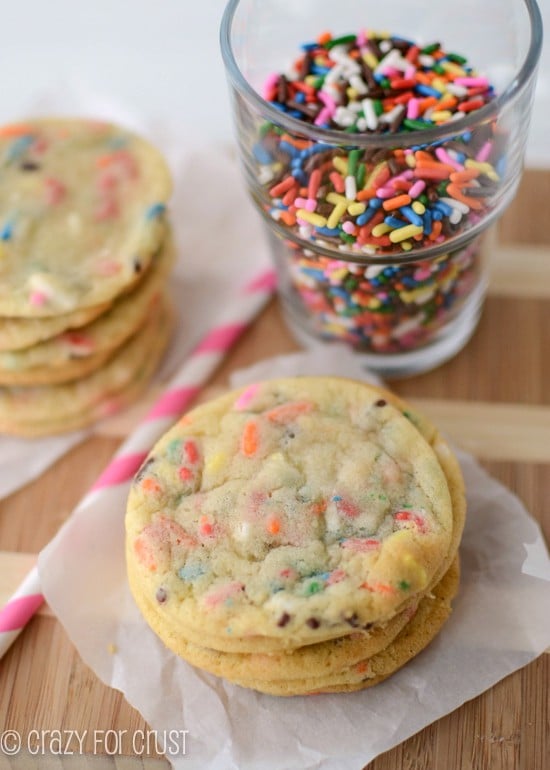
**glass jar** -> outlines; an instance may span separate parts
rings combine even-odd
[[[483,253],[490,243],[485,233],[514,196],[520,179],[542,36],[541,17],[533,0],[502,0],[414,3],[396,0],[373,4],[350,0],[333,3],[316,0],[230,0],[222,22],[221,45],[229,81],[240,157],[251,198],[264,220],[277,271],[285,318],[299,342],[344,341],[352,346],[372,369],[389,378],[411,374],[436,366],[460,350],[476,328],[486,287]],[[419,73],[429,72],[435,79],[411,92],[411,47]],[[393,95],[382,111],[379,93],[382,83]],[[316,76],[323,81],[322,105],[313,96]],[[444,108],[460,95],[460,107],[453,114]],[[453,72],[452,91],[446,91],[447,72]],[[346,97],[337,79],[346,81]],[[353,51],[344,44],[353,38]]]

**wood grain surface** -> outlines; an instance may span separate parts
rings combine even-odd
[[[550,248],[549,228],[539,202],[550,198],[550,171],[527,171],[516,199],[500,223],[501,248],[494,249],[490,292],[478,331],[464,350],[450,362],[431,372],[392,384],[395,391],[422,407],[456,443],[475,453],[485,468],[522,498],[550,541]],[[545,655],[369,764],[368,770],[546,770],[550,767],[550,655]],[[105,687],[83,663],[47,606],[37,615],[0,663],[0,732],[12,728],[27,736],[31,730],[147,730],[146,723],[118,692]],[[0,502],[0,598],[5,597],[90,486],[115,451],[124,432],[139,415],[139,410],[127,413],[108,435],[95,436],[71,451],[34,482]],[[283,323],[276,303],[272,303],[213,378],[208,394],[225,385],[231,371],[266,357],[299,349]],[[95,753],[91,736],[84,743],[86,756],[41,756],[39,769],[82,768],[98,770],[161,770],[169,767],[168,762],[151,751],[147,756],[133,756],[129,746],[116,756]],[[37,766],[36,758],[21,754],[13,761],[0,752],[0,769]]]

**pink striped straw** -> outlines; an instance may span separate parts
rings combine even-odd
[[[266,270],[244,286],[232,303],[224,309],[223,317],[204,336],[186,360],[167,388],[142,421],[122,444],[110,463],[75,509],[74,513],[98,501],[112,490],[122,491],[126,495],[125,485],[129,488],[132,479],[153,445],[185,410],[207,382],[241,335],[263,308],[274,292],[276,280],[273,270]],[[45,600],[41,590],[38,569],[34,566],[0,612],[0,656],[1,658]]]

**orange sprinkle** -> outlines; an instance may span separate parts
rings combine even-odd
[[[448,185],[447,189],[447,193],[452,197],[468,206],[474,210],[479,210],[483,208],[483,204],[478,200],[474,198],[464,195],[461,191],[458,185],[453,183]]]
[[[326,510],[327,506],[327,502],[324,500],[311,504],[308,510],[311,514],[318,516],[323,515]]]
[[[332,35],[329,31],[325,31],[320,34],[317,39],[317,43],[321,46],[322,46],[332,40]]]
[[[279,533],[281,528],[281,523],[279,519],[275,516],[269,516],[266,522],[266,528],[269,534],[275,535]]]
[[[450,180],[455,183],[459,185],[477,178],[480,174],[479,169],[468,169],[463,171],[452,173],[450,176]]]
[[[369,200],[376,197],[376,190],[372,188],[367,188],[369,189],[364,189],[358,192],[355,198],[359,201]]]
[[[376,593],[381,593],[391,595],[396,593],[395,587],[389,584],[378,582],[372,584],[365,582],[360,585],[360,587]]]
[[[362,661],[356,665],[356,671],[361,674],[366,673],[366,672],[368,668],[368,661]]]
[[[161,491],[161,488],[157,481],[151,477],[147,477],[141,481],[141,488],[148,492],[152,492],[157,493]]]
[[[151,571],[156,571],[157,567],[156,563],[146,542],[139,536],[134,542],[134,550],[138,559],[145,567]]]
[[[20,136],[32,133],[32,127],[27,124],[21,123],[14,123],[1,127],[0,128],[0,137],[5,138],[16,138]]]
[[[390,199],[384,200],[383,207],[385,211],[392,211],[407,205],[411,204],[411,199],[409,195],[401,195]]]
[[[295,419],[300,415],[310,412],[313,408],[312,402],[303,401],[299,401],[278,405],[264,414],[269,421],[281,424],[287,423]]]
[[[452,96],[447,96],[439,101],[437,105],[437,110],[446,110],[451,109],[455,107],[457,103],[456,97]]]
[[[251,458],[257,451],[258,447],[258,427],[256,423],[252,421],[246,423],[243,432],[241,442],[241,450],[244,455]]]
[[[428,236],[430,240],[434,241],[438,238],[441,233],[442,229],[442,222],[440,221],[434,221],[432,225],[432,231],[430,235]]]
[[[419,101],[419,109],[420,113],[424,113],[428,109],[437,105],[439,100],[435,97],[428,97]]]
[[[284,224],[290,227],[294,226],[296,223],[296,217],[294,213],[290,211],[286,210],[281,210],[280,214],[280,218]]]
[[[295,138],[287,134],[281,135],[281,140],[287,142],[293,146],[297,149],[302,150],[309,149],[312,143],[308,140],[300,140]]]

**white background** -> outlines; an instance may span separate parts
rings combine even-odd
[[[88,105],[98,103],[96,112],[112,118],[114,114],[132,124],[132,114],[144,116],[181,133],[182,141],[191,142],[195,136],[215,140],[230,141],[232,137],[226,85],[218,43],[218,28],[226,0],[49,0],[2,0],[0,20],[2,32],[0,79],[0,119],[7,122],[32,112],[40,112],[44,94],[66,95],[67,112],[74,108],[71,93],[86,94]],[[542,60],[527,158],[528,165],[550,167],[550,143],[547,138],[550,125],[550,44],[546,44]],[[550,0],[539,0],[549,35],[550,31]]]

